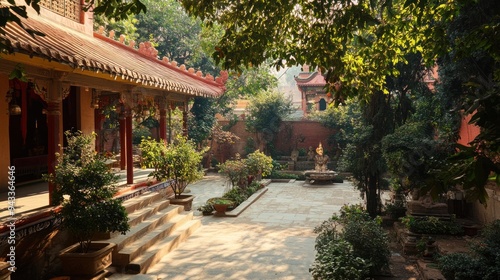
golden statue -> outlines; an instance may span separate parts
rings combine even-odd
[[[315,171],[323,172],[327,171],[327,164],[329,160],[329,158],[328,156],[323,154],[323,150],[321,142],[316,150],[316,154],[317,153],[314,159],[315,161]]]

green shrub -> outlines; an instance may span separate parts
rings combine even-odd
[[[273,171],[267,178],[272,179],[298,179],[299,177],[298,175],[284,172],[277,171]]]
[[[266,176],[272,173],[273,167],[273,162],[272,158],[266,155],[258,150],[253,151],[255,152],[249,154],[244,162],[247,166],[249,175],[256,176],[259,180],[262,176]]]
[[[496,220],[484,228],[478,239],[471,242],[470,246],[471,252],[470,254],[460,253],[449,254],[438,258],[438,262],[439,268],[445,277],[452,280],[456,279],[465,280],[471,279],[494,280],[500,279],[500,220]]]
[[[355,256],[352,245],[348,242],[343,240],[336,240],[316,247],[317,252],[317,256],[313,264],[310,269],[313,279],[347,279],[364,279],[364,277],[367,273],[367,267],[365,261],[361,258]]]
[[[254,181],[247,187],[247,189],[245,191],[247,196],[249,197],[259,190],[264,187],[261,183]]]
[[[242,189],[235,187],[230,190],[223,195],[223,198],[226,198],[233,201],[237,205],[238,205],[245,201],[248,197],[244,191]]]
[[[482,231],[480,235],[481,238],[478,244],[474,244],[472,247],[474,252],[479,255],[484,256],[485,259],[492,260],[497,260],[497,264],[500,264],[500,220],[496,220],[490,224],[485,227]],[[500,266],[497,267],[500,269]]]
[[[371,276],[372,275],[378,274],[384,269],[388,268],[390,256],[390,252],[388,248],[388,238],[385,230],[381,227],[380,222],[371,218],[368,213],[363,210],[360,205],[354,205],[356,206],[343,207],[342,217],[344,229],[343,230],[343,238],[351,244],[352,244],[355,256],[360,257],[366,261],[369,266]]]
[[[463,235],[463,229],[460,223],[457,222],[454,216],[451,216],[450,220],[442,220],[437,217],[428,216],[424,217],[418,217],[408,216],[401,219],[403,223],[411,232],[419,234],[440,234],[459,235]]]
[[[255,141],[252,137],[248,137],[246,141],[246,143],[244,147],[245,154],[247,155],[251,153],[256,150],[256,145]]]
[[[343,183],[344,181],[344,177],[342,176],[337,176],[339,175],[335,176],[332,180],[332,183]]]
[[[247,166],[245,162],[240,158],[239,154],[236,154],[236,158],[233,160],[228,160],[223,163],[218,165],[219,169],[219,173],[223,174],[223,175],[228,177],[233,187],[246,187],[248,183],[248,179],[249,171]]]
[[[383,269],[388,267],[390,254],[388,247],[388,240],[385,232],[380,225],[380,222],[372,219],[368,214],[360,205],[343,206],[339,215],[334,215],[328,220],[324,222],[319,226],[315,228],[314,232],[318,234],[315,247],[317,251],[315,260],[310,270],[313,275],[314,279],[362,279],[380,273]]]
[[[150,129],[145,126],[141,125],[135,128],[132,133],[132,142],[134,145],[138,145],[141,144],[142,139],[150,137],[152,136]]]
[[[406,213],[407,209],[404,201],[400,200],[398,200],[393,203],[387,203],[385,206],[386,213],[393,219],[395,219],[395,220],[400,218],[406,216]]]
[[[119,232],[124,234],[130,229],[127,212],[121,201],[113,197],[117,190],[115,185],[118,179],[117,175],[110,171],[105,162],[105,157],[101,154],[95,152],[95,134],[84,134],[80,131],[75,132],[65,131],[67,143],[63,153],[57,153],[57,162],[54,173],[44,175],[44,179],[55,186],[52,198],[54,205],[61,204],[60,211],[55,214],[62,222],[62,226],[80,243],[80,252],[87,253],[89,249],[95,234],[102,232]]]
[[[202,205],[197,208],[198,211],[205,213],[210,213],[214,211],[215,209],[213,208],[213,204],[211,203],[205,203],[207,204]]]
[[[356,205],[344,205],[340,210],[340,218],[343,222],[344,223],[351,221],[371,221],[372,219],[367,212],[363,209],[362,205],[358,204]]]
[[[466,280],[485,279],[481,270],[481,265],[478,260],[467,254],[463,253],[455,253],[447,255],[438,258],[438,266],[442,273],[444,277],[448,280]]]
[[[148,175],[159,181],[163,181],[169,179],[174,179],[170,185],[176,199],[182,194],[188,184],[203,178],[204,174],[199,167],[204,153],[208,150],[204,149],[197,151],[195,143],[185,137],[178,135],[173,142],[167,145],[150,138],[146,138],[142,139],[140,147],[142,155],[146,162],[156,169]]]
[[[246,200],[258,190],[262,188],[264,186],[257,182],[252,182],[248,187],[244,188],[235,187],[230,190],[223,195],[222,198],[227,199],[228,199],[234,202],[233,207],[236,207],[240,204]]]

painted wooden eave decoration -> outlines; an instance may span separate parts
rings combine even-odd
[[[42,17],[31,17],[22,21],[25,27],[45,34],[45,36],[38,36],[32,37],[16,24],[8,23],[5,29],[5,34],[0,34],[0,40],[3,40],[11,52],[27,54],[31,57],[37,57],[67,65],[82,71],[88,71],[105,73],[115,78],[119,77],[142,86],[195,96],[214,97],[220,96],[225,90],[225,83],[228,77],[227,72],[221,72],[221,76],[216,78],[209,74],[205,75],[200,71],[196,71],[192,68],[188,69],[183,65],[177,66],[176,63],[165,58],[161,60],[157,59],[157,51],[149,45],[141,43],[139,49],[124,44],[123,37],[118,41],[113,40],[114,34],[109,34],[111,38],[98,33],[91,36],[58,24]]]

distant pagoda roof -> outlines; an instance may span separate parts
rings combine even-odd
[[[299,88],[304,87],[323,87],[326,85],[326,81],[324,77],[318,72],[302,72],[298,74],[295,78],[296,83]]]

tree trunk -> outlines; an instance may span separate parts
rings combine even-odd
[[[378,213],[377,209],[378,209],[377,187],[378,185],[378,176],[376,175],[369,175],[368,179],[367,198],[367,210],[369,214],[372,218],[376,217]]]

